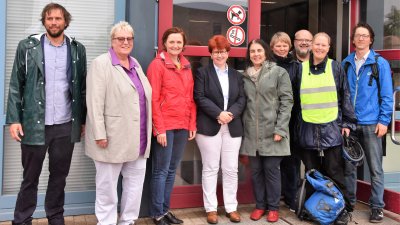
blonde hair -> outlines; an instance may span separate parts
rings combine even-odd
[[[133,38],[134,36],[134,31],[132,27],[128,22],[124,21],[121,21],[117,23],[111,28],[110,35],[110,39],[112,40],[117,32],[121,31],[125,31],[131,33]]]
[[[313,38],[313,43],[315,39],[319,36],[323,36],[327,38],[328,39],[328,43],[330,46],[331,42],[331,39],[329,35],[327,33],[323,32],[318,32],[320,33],[315,34]]]
[[[270,48],[272,49],[275,44],[280,41],[285,43],[289,45],[289,50],[292,47],[291,40],[288,34],[284,32],[278,32],[274,34],[271,39],[270,44]]]

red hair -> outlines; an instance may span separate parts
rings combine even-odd
[[[208,44],[208,49],[211,54],[214,49],[224,49],[229,52],[231,48],[231,47],[228,41],[225,36],[221,35],[216,35],[209,39]]]

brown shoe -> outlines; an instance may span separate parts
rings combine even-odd
[[[207,212],[207,222],[210,224],[217,224],[218,222],[218,215],[216,211],[210,211],[212,212]]]
[[[230,213],[226,213],[226,215],[230,220],[232,222],[237,223],[241,221],[240,214],[236,211],[234,211]]]

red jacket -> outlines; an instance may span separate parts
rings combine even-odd
[[[196,131],[196,106],[193,97],[193,92],[194,82],[191,70],[190,62],[182,55],[178,55],[182,66],[180,70],[176,68],[166,52],[161,52],[150,64],[147,71],[147,76],[152,88],[152,108],[153,134],[156,135],[166,133],[166,130],[181,129],[185,129],[191,131]]]

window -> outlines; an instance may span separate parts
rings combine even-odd
[[[391,0],[379,1],[368,0],[364,1],[361,1],[360,7],[361,9],[360,15],[362,15],[361,21],[365,21],[373,27],[375,35],[374,49],[400,49],[400,2],[397,0]]]

